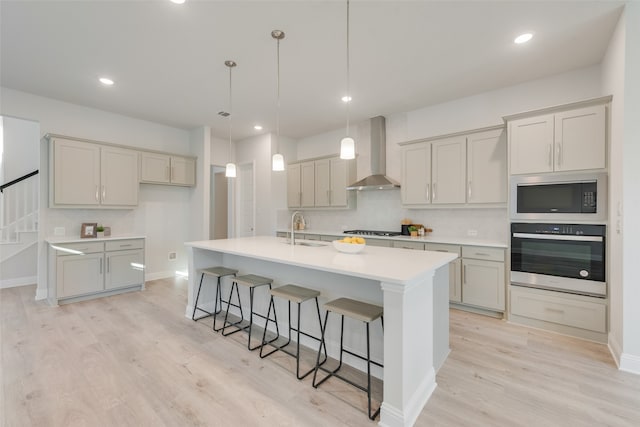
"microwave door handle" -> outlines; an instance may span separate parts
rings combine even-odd
[[[548,164],[549,168],[551,168],[553,167],[552,160],[552,146],[550,143],[548,146]]]
[[[579,241],[594,242],[602,242],[604,237],[600,236],[589,236],[567,235],[555,235],[541,234],[519,233],[513,233],[511,237],[515,238],[528,239],[549,240]]]

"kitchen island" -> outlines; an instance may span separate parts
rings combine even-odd
[[[436,387],[435,374],[448,355],[448,263],[455,259],[457,255],[449,253],[375,247],[368,246],[359,254],[338,253],[331,244],[316,244],[319,246],[289,245],[284,238],[270,237],[249,237],[233,239],[188,242],[189,282],[188,302],[185,313],[190,319],[198,281],[197,269],[219,265],[238,269],[241,274],[251,273],[274,278],[274,287],[292,283],[319,290],[322,303],[341,296],[384,305],[384,334],[372,335],[372,359],[384,362],[383,379],[383,399],[379,424],[383,426],[412,426]],[[334,321],[327,330],[329,355],[335,357],[339,339],[338,322]],[[358,329],[358,336],[344,342],[353,350],[362,351],[362,331]],[[203,303],[213,304],[213,289],[203,289],[200,298]],[[381,352],[375,353],[376,340],[383,343]],[[313,325],[311,315],[308,322],[303,316],[303,325]],[[267,296],[263,295],[263,301],[255,300],[265,308]],[[345,359],[345,362],[361,368],[355,361]],[[285,318],[283,307],[276,307],[282,314],[280,320]],[[318,345],[307,344],[313,348]]]

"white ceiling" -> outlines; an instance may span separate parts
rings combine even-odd
[[[178,6],[166,0],[134,1],[0,1],[1,28],[1,86],[186,129],[209,124],[220,138],[228,138],[228,121],[216,114],[228,108],[228,71],[223,62],[231,58],[239,64],[233,71],[233,139],[256,135],[253,125],[260,122],[266,131],[275,130],[276,106],[276,41],[269,35],[274,28],[287,33],[280,46],[281,86],[280,133],[297,139],[345,126],[346,110],[340,99],[346,92],[346,1],[193,1]],[[357,1],[351,1],[351,120],[357,121],[376,116],[402,112],[599,63],[603,56],[624,3],[619,1]],[[512,38],[525,31],[534,32],[535,38],[527,45],[515,45]],[[105,74],[117,82],[112,88],[102,87],[96,79]]]

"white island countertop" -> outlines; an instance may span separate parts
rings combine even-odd
[[[312,242],[321,246],[289,245],[286,239],[266,236],[231,239],[187,242],[186,246],[258,259],[266,261],[282,263],[294,266],[364,278],[382,282],[401,284],[409,284],[423,280],[425,275],[456,259],[456,255],[451,253],[402,249],[393,249],[370,246],[366,246],[363,251],[357,254],[339,253],[330,242]]]

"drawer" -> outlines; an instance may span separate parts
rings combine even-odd
[[[503,262],[505,255],[505,250],[501,248],[482,247],[476,246],[462,246],[462,258],[468,258],[479,259],[495,261],[499,261]]]
[[[366,244],[370,246],[387,247],[393,247],[393,241],[390,240],[380,239],[365,238],[366,242]]]
[[[566,294],[536,289],[511,286],[511,310],[512,314],[548,322],[599,332],[606,333],[606,304],[604,300],[576,295]]]
[[[461,256],[461,247],[457,245],[444,244],[430,243],[425,243],[425,250],[430,251],[446,252],[458,254],[456,255]]]
[[[401,248],[417,250],[424,250],[425,248],[425,244],[421,242],[401,241],[393,241],[393,247],[396,248]]]
[[[301,237],[305,240],[314,240],[318,241],[322,239],[321,238],[320,235],[316,234],[302,234]]]
[[[321,241],[328,241],[341,240],[344,236],[326,235],[321,235],[320,238]]]
[[[287,238],[289,234],[290,233],[284,232],[276,232],[276,237],[280,237]]]
[[[105,251],[127,250],[132,249],[140,249],[144,248],[144,239],[131,239],[129,240],[119,240],[109,241],[105,242]]]
[[[103,252],[104,250],[104,242],[76,242],[74,243],[67,243],[51,244],[51,247],[57,251],[57,256],[72,255],[79,255],[83,254]]]

